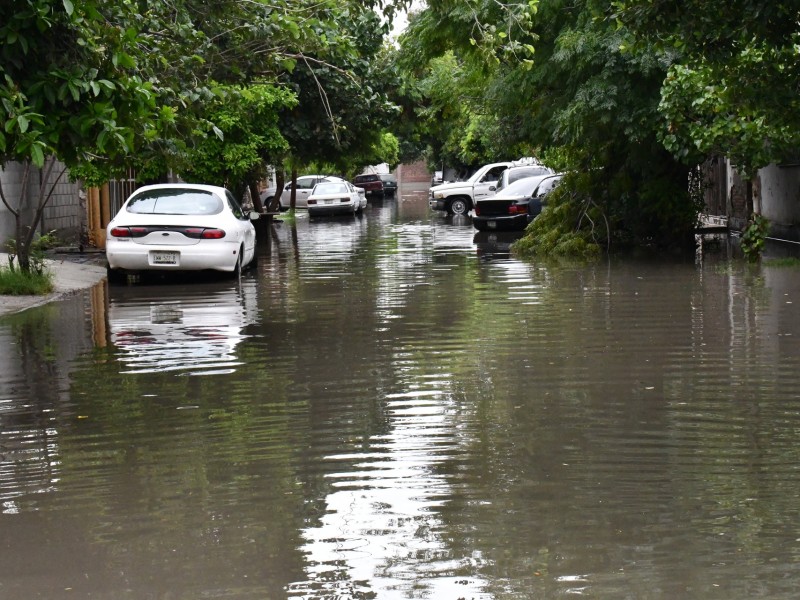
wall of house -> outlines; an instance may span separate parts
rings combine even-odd
[[[421,183],[426,182],[430,184],[431,178],[431,174],[424,161],[418,161],[418,162],[407,164],[402,164],[398,166],[395,173],[399,184],[410,183]]]
[[[760,201],[760,213],[770,221],[771,232],[773,236],[793,241],[800,241],[800,165],[783,166],[771,165],[760,170],[758,176],[758,185],[756,198]]]
[[[55,167],[49,181],[42,182],[42,171],[33,169],[25,198],[21,198],[24,169],[22,163],[10,163],[0,170],[0,180],[5,198],[16,210],[20,206],[25,222],[30,222],[35,205],[39,197],[40,185],[46,192],[56,183],[43,215],[39,228],[40,233],[46,233],[54,229],[59,239],[66,243],[80,243],[84,236],[86,213],[84,200],[85,196],[77,183],[70,183],[65,173],[57,181],[58,173],[64,168],[59,165]],[[4,246],[9,239],[15,237],[15,217],[4,205],[0,205],[0,245]]]

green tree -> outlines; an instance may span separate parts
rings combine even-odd
[[[800,64],[796,58],[800,34],[796,25],[800,19],[800,7],[794,2],[774,2],[735,0],[724,6],[704,0],[692,0],[676,5],[635,0],[622,0],[611,4],[610,15],[634,34],[636,43],[677,49],[681,56],[670,68],[665,78],[660,108],[664,118],[660,136],[666,147],[676,156],[701,158],[711,154],[725,154],[746,175],[772,162],[777,162],[795,154],[800,143],[800,99],[797,94],[797,82],[800,78]]]
[[[335,22],[328,25],[342,32],[340,43],[303,58],[291,72],[287,72],[282,80],[298,97],[297,107],[283,113],[281,121],[281,131],[290,144],[288,166],[295,170],[314,164],[329,164],[337,173],[352,171],[357,163],[375,159],[375,149],[381,147],[383,136],[392,116],[399,109],[390,101],[389,93],[394,85],[392,65],[384,51],[384,36],[388,29],[386,24],[381,24],[379,15],[369,6],[355,3],[345,3]]]
[[[406,37],[400,40],[417,64],[453,53],[465,75],[459,79],[459,97],[466,99],[472,116],[466,128],[461,120],[451,124],[462,132],[462,148],[469,148],[470,136],[485,140],[484,145],[507,158],[510,150],[529,151],[574,174],[565,181],[564,201],[570,203],[569,218],[553,219],[551,237],[561,241],[545,248],[569,248],[571,238],[602,246],[634,243],[663,246],[689,241],[698,209],[687,193],[688,168],[665,150],[659,138],[661,86],[674,53],[649,45],[629,51],[629,32],[604,16],[605,5],[595,0],[541,0],[537,3],[505,5],[481,0],[464,4],[440,4],[412,23]]]
[[[256,210],[261,209],[256,183],[264,178],[266,165],[273,162],[287,150],[288,144],[281,134],[278,124],[279,112],[296,104],[293,94],[287,90],[262,84],[249,86],[245,88],[229,88],[224,96],[209,105],[208,120],[221,130],[222,136],[210,135],[198,138],[188,150],[183,164],[179,167],[182,177],[190,181],[216,182],[231,189],[238,198],[249,188]]]
[[[12,161],[22,163],[24,172],[22,190],[11,199],[1,188],[2,201],[15,218],[16,252],[20,267],[25,271],[30,270],[29,251],[39,221],[50,194],[46,189],[40,193],[31,222],[27,222],[24,204],[32,179],[32,167],[43,168],[47,176],[54,170],[57,158],[67,166],[75,165],[88,156],[102,154],[113,158],[132,151],[136,130],[142,130],[145,136],[155,127],[160,117],[156,103],[153,83],[140,76],[133,68],[135,60],[125,49],[136,37],[125,28],[112,27],[99,15],[99,3],[89,1],[74,5],[67,0],[15,0],[0,5],[0,122],[0,164],[4,169]]]
[[[312,62],[311,55],[349,56],[354,65],[362,60],[357,50],[375,12],[359,3],[336,0],[280,0],[261,2],[183,0],[167,3],[156,0],[117,1],[113,0],[10,0],[0,5],[0,167],[15,161],[24,164],[26,174],[34,167],[47,169],[45,161],[60,161],[72,175],[99,184],[128,166],[137,167],[143,179],[157,178],[171,168],[184,166],[189,152],[208,136],[224,137],[223,130],[211,121],[226,86],[275,83],[282,73]],[[27,191],[13,199],[2,193],[2,201],[15,216],[17,248],[21,268],[28,269],[28,250],[50,194],[44,190],[30,220],[22,207]],[[361,121],[368,119],[375,102],[353,106]],[[382,5],[384,13],[390,16],[399,1]],[[381,33],[389,26],[381,24],[376,30]],[[349,136],[359,139],[355,127]]]

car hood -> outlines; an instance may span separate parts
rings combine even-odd
[[[450,190],[463,188],[468,187],[466,188],[472,187],[470,183],[465,181],[455,182],[446,183],[431,187],[430,190],[431,192],[446,191]]]

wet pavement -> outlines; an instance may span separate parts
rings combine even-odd
[[[722,244],[703,257],[609,259],[589,264],[517,260],[508,255],[508,235],[478,235],[467,218],[453,219],[429,212],[423,193],[371,203],[363,217],[277,221],[255,267],[241,278],[195,278],[93,287],[56,302],[0,321],[0,554],[0,598],[259,598],[595,598],[790,599],[800,595],[800,456],[800,320],[796,317],[800,283],[796,269],[744,264]]]
[[[85,290],[99,283],[106,277],[105,260],[104,252],[96,251],[79,252],[75,251],[53,252],[46,260],[46,266],[53,275],[54,287],[53,293],[42,296],[14,296],[0,295],[0,316],[11,314],[53,302],[79,290]],[[0,264],[8,265],[8,255],[0,252]]]

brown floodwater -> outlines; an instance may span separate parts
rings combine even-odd
[[[276,223],[255,267],[241,279],[150,281],[95,289],[0,321],[0,598],[9,599],[470,599],[793,599],[800,596],[800,277],[798,268],[743,264],[724,245],[697,258],[612,258],[589,264],[520,261],[508,256],[509,236],[477,234],[466,217],[453,221],[428,210],[423,193],[371,203],[363,216]]]

